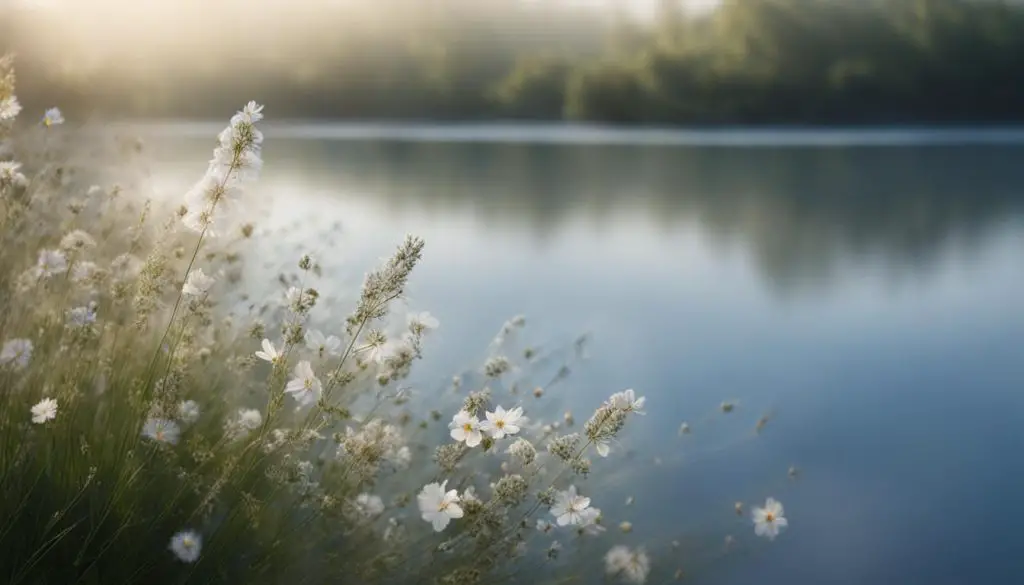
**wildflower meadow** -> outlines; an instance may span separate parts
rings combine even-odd
[[[542,351],[521,342],[527,319],[516,316],[499,328],[486,361],[436,387],[411,382],[416,361],[429,356],[431,334],[442,324],[428,312],[408,310],[407,286],[428,246],[414,235],[398,243],[392,256],[369,270],[346,319],[332,322],[317,315],[324,299],[338,296],[311,255],[296,256],[276,302],[252,302],[237,277],[256,229],[236,218],[262,168],[263,106],[249,101],[217,136],[211,136],[212,159],[191,190],[171,206],[132,190],[128,165],[109,165],[130,179],[119,185],[90,158],[98,147],[74,139],[73,121],[50,105],[28,107],[17,102],[13,57],[0,61],[0,577],[8,585],[82,585],[218,583],[293,584],[658,583],[686,579],[686,545],[662,533],[645,539],[624,516],[607,517],[613,503],[602,496],[602,471],[632,466],[626,445],[653,405],[642,389],[598,388],[604,398],[572,409],[591,413],[579,420],[548,402],[584,363],[585,337]],[[763,546],[787,532],[788,520],[776,493],[765,493],[748,509],[735,505],[743,527],[728,538]],[[679,438],[700,432],[696,421],[680,425]],[[718,417],[735,408],[724,402]],[[686,509],[685,500],[665,504]]]

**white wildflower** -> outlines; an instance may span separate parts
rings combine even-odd
[[[589,506],[591,501],[590,498],[578,495],[575,486],[570,486],[567,490],[559,492],[556,496],[555,502],[551,509],[551,513],[555,516],[558,525],[563,526],[571,524],[578,525],[583,523],[584,517],[584,512]]]
[[[610,452],[610,443],[608,439],[595,439],[594,442],[595,448],[598,454],[602,457],[607,457]]]
[[[123,278],[134,278],[141,270],[143,263],[140,259],[128,253],[124,253],[116,257],[111,263],[111,269],[114,273]]]
[[[382,513],[385,507],[382,500],[379,496],[366,493],[360,493],[355,500],[355,506],[360,514],[365,517],[370,518],[374,517]]]
[[[292,395],[298,401],[300,406],[305,406],[313,404],[319,399],[322,392],[322,385],[319,379],[315,376],[310,362],[305,360],[298,363],[294,370],[294,378],[287,383],[284,391]]]
[[[286,291],[285,296],[286,306],[293,311],[298,311],[301,306],[301,302],[303,293],[302,289],[298,287],[292,286]]]
[[[394,454],[391,458],[392,462],[398,467],[403,469],[409,467],[412,458],[411,451],[408,446],[403,446],[396,450]]]
[[[340,356],[342,348],[342,342],[340,338],[334,335],[326,336],[320,331],[311,329],[305,334],[305,340],[308,348],[316,353],[321,357],[325,355]]]
[[[94,323],[96,320],[96,308],[95,304],[91,304],[88,306],[77,307],[72,309],[68,312],[68,321],[70,326],[75,327],[82,327]]]
[[[599,535],[607,530],[600,522],[601,517],[601,510],[597,508],[586,508],[581,514],[582,518],[580,524],[580,533],[590,535]]]
[[[480,429],[480,422],[468,412],[464,410],[454,415],[452,422],[449,424],[450,436],[457,441],[461,442],[465,442],[468,447],[475,447],[481,443],[483,436]]]
[[[407,320],[410,327],[417,330],[433,330],[439,328],[439,320],[428,312],[424,311],[419,313],[412,313],[407,316]]]
[[[61,112],[58,108],[54,107],[45,111],[42,123],[47,127],[55,125],[63,124],[65,120]]]
[[[611,548],[605,556],[605,563],[606,571],[609,575],[622,577],[625,581],[638,585],[643,585],[650,571],[650,562],[643,548],[632,551],[627,547],[619,545]]]
[[[200,297],[206,294],[215,282],[214,278],[205,274],[201,268],[197,268],[190,271],[182,287],[182,294],[188,297]]]
[[[18,172],[22,164],[11,161],[0,161],[0,187],[7,185],[13,185],[21,187],[27,186],[28,180],[22,173]]]
[[[59,247],[63,250],[79,250],[89,248],[94,248],[97,244],[94,238],[86,232],[82,230],[73,230],[64,236],[61,240]]]
[[[612,407],[616,408],[637,414],[643,415],[646,414],[642,411],[646,398],[644,397],[636,398],[635,393],[633,389],[629,389],[614,394],[610,397],[609,402]]]
[[[260,411],[253,409],[243,409],[238,410],[238,425],[242,428],[249,431],[257,429],[262,425],[263,421]]]
[[[515,440],[509,447],[507,451],[513,457],[522,465],[530,465],[536,458],[537,453],[535,448],[532,443],[521,437]]]
[[[496,440],[504,438],[507,435],[515,435],[520,431],[521,425],[525,425],[527,421],[523,414],[523,409],[520,407],[516,407],[506,412],[503,407],[497,406],[494,412],[485,412],[486,420],[481,423],[480,428],[489,434]]]
[[[98,272],[98,267],[95,263],[87,261],[83,261],[72,264],[71,277],[74,282],[82,282],[90,279]]]
[[[162,418],[150,417],[144,424],[142,431],[143,436],[159,442],[173,445],[177,444],[180,437],[180,427],[172,420]]]
[[[198,560],[200,554],[202,541],[200,535],[193,531],[190,530],[177,533],[171,539],[169,547],[172,552],[182,561],[188,563],[192,563]]]
[[[33,348],[33,343],[27,339],[12,339],[5,342],[0,350],[0,364],[14,364],[15,367],[20,369],[26,367],[31,359]]]
[[[0,121],[6,121],[16,118],[21,112],[22,108],[16,97],[12,95],[0,100]]]
[[[37,267],[40,271],[41,275],[48,276],[63,272],[67,269],[67,258],[60,250],[41,250],[37,262]]]
[[[440,532],[449,524],[452,518],[462,518],[464,513],[462,509],[458,504],[459,500],[457,490],[445,491],[447,480],[441,483],[433,483],[425,485],[417,498],[420,511],[424,520],[431,523],[435,531]]]
[[[476,495],[474,486],[470,485],[464,491],[460,499],[461,503],[477,503],[482,502]]]
[[[269,339],[263,339],[262,344],[262,351],[256,351],[255,356],[260,359],[271,363],[276,364],[282,359],[283,355],[280,351],[278,351]]]
[[[772,540],[779,535],[780,531],[788,526],[788,521],[784,516],[784,510],[781,503],[772,498],[768,498],[763,508],[753,508],[751,512],[751,516],[755,525],[755,534]]]
[[[42,400],[31,408],[32,422],[36,424],[42,424],[50,420],[53,420],[56,416],[58,406],[56,400],[48,398]]]
[[[262,111],[264,106],[258,104],[254,101],[249,101],[243,108],[243,109],[234,115],[231,120],[231,126],[237,126],[240,122],[245,122],[251,124],[259,121],[263,119]]]
[[[187,400],[180,403],[178,407],[178,417],[184,424],[191,424],[197,421],[200,415],[200,409],[198,403],[193,400]]]

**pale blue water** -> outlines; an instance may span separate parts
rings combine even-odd
[[[268,128],[263,181],[257,193],[264,226],[301,226],[266,248],[292,262],[298,244],[312,246],[338,285],[357,285],[362,273],[410,231],[427,239],[426,257],[413,279],[413,308],[430,310],[443,323],[417,376],[438,380],[483,355],[483,348],[507,317],[525,312],[536,340],[570,340],[582,330],[593,331],[592,358],[566,388],[565,402],[582,420],[588,408],[612,392],[631,386],[648,397],[650,413],[628,432],[644,472],[613,488],[601,506],[611,518],[632,520],[633,534],[610,533],[607,542],[652,546],[681,539],[681,552],[654,556],[658,584],[680,567],[699,584],[1006,584],[1024,582],[1020,529],[1024,524],[1024,468],[1019,451],[1024,440],[1024,134],[1018,131],[903,131],[638,133],[603,130],[338,126],[319,129],[280,126]],[[217,128],[179,125],[148,128],[147,146],[163,162],[153,169],[170,191],[202,174]],[[733,501],[760,502],[769,495],[783,500],[792,527],[773,543],[755,541],[751,524],[733,515]],[[675,431],[682,420],[706,422],[707,432],[680,439]],[[743,544],[733,556],[715,557],[727,533]],[[748,432],[765,411],[775,415],[760,437]],[[740,401],[736,413],[714,414],[725,399]],[[632,509],[620,505],[625,493],[638,497]],[[803,470],[796,482],[786,476],[790,464]],[[704,552],[686,553],[691,540]]]

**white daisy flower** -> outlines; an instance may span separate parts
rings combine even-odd
[[[523,409],[520,407],[516,407],[506,412],[503,407],[497,406],[494,412],[485,412],[486,420],[481,423],[480,428],[491,435],[496,440],[504,438],[507,435],[514,435],[518,433],[522,425],[526,424],[527,420],[523,415]]]
[[[144,424],[142,431],[143,436],[159,442],[174,445],[178,443],[180,436],[180,428],[177,423],[171,420],[162,418],[150,417]]]
[[[262,351],[256,351],[255,356],[260,359],[271,363],[276,364],[282,359],[283,355],[280,351],[277,350],[270,340],[265,338],[262,342]]]
[[[326,336],[320,331],[311,329],[305,334],[305,340],[308,348],[316,353],[321,357],[325,355],[340,356],[342,348],[342,342],[340,338],[334,335]]]
[[[200,554],[202,541],[201,536],[197,533],[190,530],[177,533],[173,536],[170,542],[169,549],[182,561],[188,563],[192,563],[198,560]]]
[[[440,532],[449,524],[452,518],[462,518],[464,514],[462,508],[458,505],[459,497],[456,490],[445,491],[447,480],[441,483],[433,483],[425,485],[417,498],[420,511],[424,520],[431,523],[435,531]]]
[[[319,379],[315,375],[309,361],[304,360],[298,363],[294,370],[294,378],[287,383],[284,392],[291,394],[299,402],[300,406],[305,406],[313,404],[319,399],[322,392],[322,385]]]
[[[779,535],[780,531],[788,526],[788,521],[784,516],[784,510],[781,503],[772,498],[768,498],[763,508],[753,508],[751,512],[751,516],[755,525],[755,534],[772,540]]]
[[[463,410],[454,415],[452,422],[449,424],[450,436],[457,441],[461,442],[465,442],[468,447],[475,447],[481,443],[483,436],[480,429],[480,422],[468,412]]]
[[[64,124],[65,120],[61,112],[58,108],[54,107],[46,110],[42,122],[47,128],[54,125]]]
[[[15,367],[20,369],[26,367],[30,361],[33,350],[33,345],[31,341],[27,339],[12,339],[5,342],[0,351],[0,364],[14,364]]]
[[[558,493],[554,504],[551,509],[551,513],[556,517],[556,521],[559,526],[563,526],[571,524],[576,525],[582,524],[584,520],[584,512],[589,506],[591,501],[590,498],[579,495],[574,485],[572,485],[566,490]]]
[[[188,297],[200,297],[206,294],[215,282],[214,278],[205,274],[201,268],[197,268],[190,271],[182,287],[182,294]]]
[[[231,125],[236,126],[242,122],[250,123],[250,124],[258,122],[263,119],[262,111],[264,106],[258,104],[254,101],[249,101],[243,108],[243,109],[234,115],[231,120]]]
[[[36,424],[42,424],[50,420],[53,420],[56,416],[58,406],[56,400],[48,398],[42,400],[30,409],[32,416],[32,422]]]

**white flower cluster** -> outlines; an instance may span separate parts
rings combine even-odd
[[[215,149],[206,174],[186,195],[186,211],[182,218],[183,223],[195,232],[212,236],[217,235],[214,223],[224,217],[237,202],[244,183],[255,179],[262,167],[261,150],[263,135],[254,125],[263,118],[262,112],[263,106],[250,102],[232,118],[229,125],[219,135],[219,145]]]
[[[519,433],[522,425],[526,424],[527,420],[521,407],[516,407],[507,411],[499,405],[493,412],[485,412],[486,420],[481,421],[467,410],[462,410],[457,413],[449,425],[450,436],[457,441],[463,442],[469,447],[476,447],[483,441],[484,432],[496,440]]]

